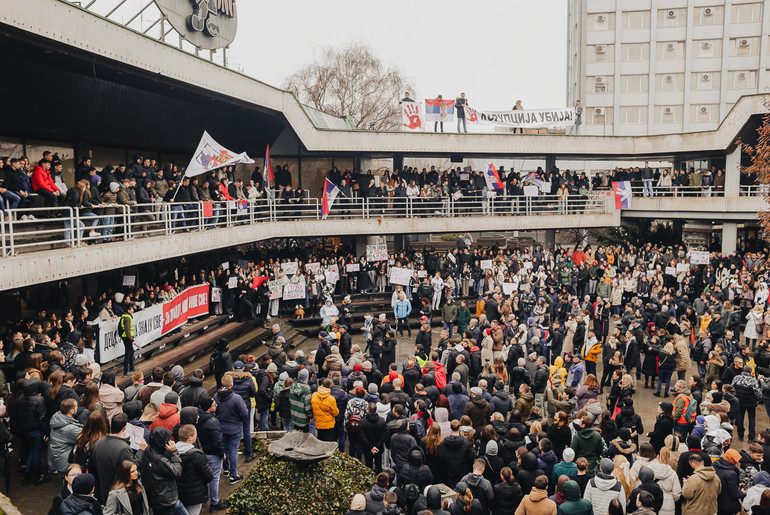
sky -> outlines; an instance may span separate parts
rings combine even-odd
[[[231,66],[242,67],[245,73],[266,83],[280,87],[286,76],[318,57],[325,46],[339,46],[351,41],[364,42],[388,66],[399,67],[416,88],[411,96],[419,99],[434,98],[440,93],[446,98],[454,98],[465,92],[471,106],[485,110],[509,110],[518,99],[528,109],[566,107],[567,4],[563,0],[510,0],[442,1],[422,0],[396,5],[389,2],[341,0],[298,0],[279,2],[241,1],[237,2],[239,23],[237,36],[229,52]]]

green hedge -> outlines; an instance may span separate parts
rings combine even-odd
[[[277,458],[267,453],[258,460],[248,477],[226,500],[231,504],[228,513],[239,515],[255,514],[318,515],[337,515],[347,513],[353,494],[369,492],[375,480],[375,474],[358,460],[337,451],[332,457],[314,464],[306,465]]]

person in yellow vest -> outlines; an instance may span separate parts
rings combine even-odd
[[[135,327],[133,316],[134,309],[134,305],[129,305],[121,317],[119,323],[118,332],[123,342],[125,351],[124,354],[124,375],[126,376],[134,371],[134,349]]]

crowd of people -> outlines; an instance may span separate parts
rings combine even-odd
[[[212,511],[226,507],[217,490],[222,477],[237,485],[240,445],[246,462],[253,460],[252,430],[283,429],[310,432],[371,467],[378,477],[373,489],[351,499],[351,513],[677,513],[767,513],[770,509],[770,432],[756,427],[757,407],[770,408],[770,316],[766,253],[710,254],[709,265],[692,265],[686,248],[653,245],[479,248],[461,236],[451,251],[413,248],[391,253],[384,262],[295,241],[255,250],[237,265],[184,273],[158,287],[121,288],[66,309],[63,317],[45,310],[11,328],[3,372],[15,374],[4,388],[11,432],[20,442],[20,467],[27,483],[47,481],[55,470],[63,488],[51,511],[58,513],[163,513],[198,513],[207,502]],[[318,347],[311,353],[291,348],[277,323],[263,356],[232,356],[223,340],[212,355],[208,372],[218,384],[214,396],[202,387],[204,372],[197,369],[187,380],[181,367],[153,370],[148,384],[138,372],[126,389],[95,363],[82,339],[91,321],[117,315],[127,304],[141,308],[200,280],[231,293],[221,307],[248,317],[278,316],[280,306],[319,317]],[[391,312],[356,314],[351,294],[372,291],[390,295]],[[305,299],[296,302],[270,298],[270,282],[304,282]],[[646,388],[661,399],[654,423],[638,414],[637,392]],[[407,284],[390,284],[395,267],[414,270]],[[457,498],[447,506],[436,483],[454,489]],[[410,321],[420,321],[412,344]],[[231,276],[237,276],[238,288],[227,288]],[[434,339],[433,319],[443,327]],[[747,450],[734,449],[747,437]]]

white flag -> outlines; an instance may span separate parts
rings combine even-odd
[[[227,149],[219,144],[205,131],[191,161],[185,171],[185,176],[190,177],[206,173],[220,167],[241,163],[250,164],[254,162],[245,152],[238,154]]]

